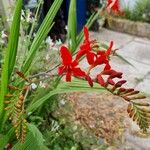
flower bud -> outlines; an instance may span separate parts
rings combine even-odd
[[[97,74],[97,81],[101,86],[105,86],[105,82],[100,73],[98,76]]]
[[[125,80],[120,80],[122,81],[118,81],[115,85],[115,87],[121,87],[124,83],[128,82]]]
[[[10,98],[14,96],[13,94],[6,94],[5,96],[6,98]]]

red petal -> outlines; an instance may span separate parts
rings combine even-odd
[[[119,1],[117,0],[108,0],[107,3],[108,1],[107,6],[108,7],[106,8],[111,9],[114,11],[119,10]]]
[[[76,56],[76,60],[80,59],[82,56],[86,54],[86,49],[84,48],[85,44],[80,46],[80,50],[78,52]]]
[[[87,43],[83,43],[80,47],[80,49],[77,54],[76,58],[77,60],[81,58],[82,56],[86,54],[90,51],[92,50],[90,46],[90,42],[85,42]]]
[[[110,70],[111,68],[110,64],[109,63],[108,61],[105,66],[104,70]]]
[[[125,93],[128,93],[134,91],[134,89],[132,88],[128,89],[127,88]]]
[[[71,82],[71,72],[67,72],[66,76],[66,80],[67,82]]]
[[[122,78],[122,73],[120,72],[115,72],[109,76],[111,77],[109,78]]]
[[[108,3],[106,9],[107,7],[108,11],[112,10],[113,11],[117,13],[119,14],[117,15],[122,15],[123,14],[120,10],[119,0],[113,0],[115,1],[109,0],[108,1]]]
[[[72,71],[74,76],[79,77],[84,77],[86,75],[84,71],[83,71],[79,68],[73,68]]]
[[[87,60],[90,65],[94,63],[94,60],[95,54],[91,52],[88,52],[86,56]]]
[[[119,11],[119,6],[120,8],[119,4],[119,0],[116,0],[114,4],[111,8],[113,11]]]
[[[121,92],[125,92],[127,90],[125,88],[121,88],[117,91]]]
[[[106,56],[105,55],[101,55],[99,58],[98,56],[94,64],[95,66],[100,65],[104,63],[105,63],[106,59]]]
[[[101,74],[97,75],[97,79],[98,83],[102,86],[105,86],[105,82],[101,75],[99,75]]]
[[[100,49],[97,53],[97,55],[101,55],[105,54],[105,52],[101,50]]]
[[[86,79],[91,87],[93,87],[93,82],[90,76],[88,74],[85,79]]]
[[[107,57],[110,55],[112,48],[113,44],[113,40],[112,42],[111,40],[110,45],[105,54],[106,54],[106,58]]]
[[[65,66],[60,66],[58,69],[58,74],[61,75],[66,71],[66,70]]]
[[[112,2],[112,0],[107,0],[107,8]]]
[[[88,29],[85,25],[84,27],[84,32],[85,40],[88,41],[89,41],[89,34]]]
[[[110,77],[107,81],[109,84],[114,85],[115,83]]]
[[[87,43],[83,43],[80,47],[80,50],[85,51],[85,53],[92,50],[90,44],[90,42],[85,42]]]
[[[62,46],[60,50],[60,52],[62,60],[63,65],[70,65],[72,61],[72,56],[68,48],[64,46]]]
[[[101,73],[104,75],[110,75],[114,73],[116,73],[116,71],[114,70],[105,70]]]
[[[73,68],[78,65],[78,61],[76,60],[74,60],[71,65]]]

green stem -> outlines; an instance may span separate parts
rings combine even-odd
[[[27,41],[25,45],[25,52],[24,57],[22,63],[22,65],[26,57],[26,52],[29,52],[27,51],[29,48],[30,44],[33,33],[36,25],[36,21],[37,22],[40,9],[43,4],[43,1],[41,0],[38,5],[37,8],[35,15],[34,20],[31,27],[29,34],[28,38],[27,36]]]

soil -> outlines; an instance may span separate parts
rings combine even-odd
[[[140,130],[136,123],[131,120],[128,116],[126,109],[127,109],[127,102],[126,102],[122,99],[116,96],[115,96],[108,92],[104,93],[73,93],[69,95],[68,94],[68,99],[72,102],[74,106],[75,118],[80,121],[81,124],[92,131],[100,140],[104,140],[105,143],[109,145],[108,149],[113,150],[149,150],[150,148],[150,137],[149,130],[147,134],[143,134]]]

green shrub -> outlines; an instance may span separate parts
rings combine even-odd
[[[130,20],[137,21],[139,21],[150,22],[150,1],[148,0],[140,0],[136,1],[136,2],[135,6],[133,10],[130,10],[129,6],[125,6],[127,7],[124,9],[124,18],[126,18]]]

